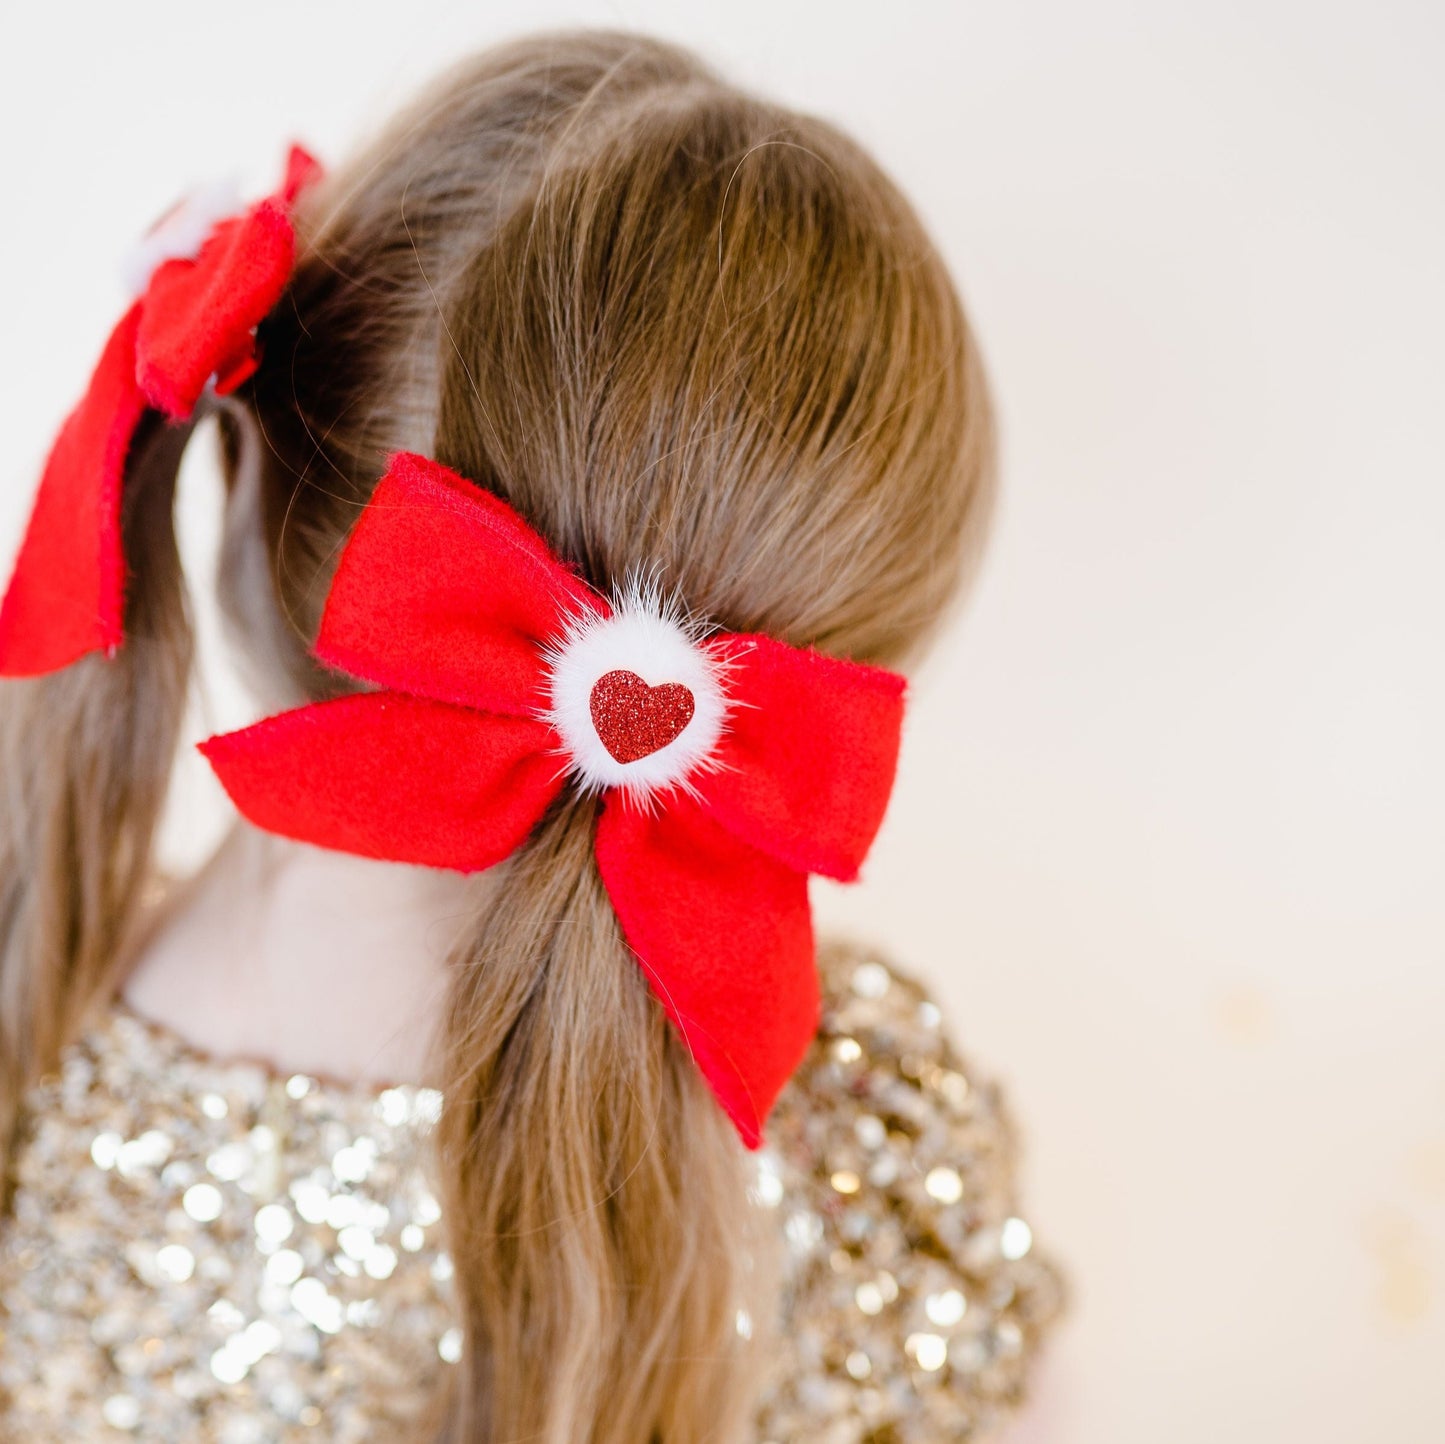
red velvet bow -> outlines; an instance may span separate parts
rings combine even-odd
[[[320,660],[382,689],[302,707],[201,745],[240,812],[266,830],[347,852],[466,871],[487,868],[518,848],[558,793],[570,764],[560,733],[547,721],[550,658],[578,617],[609,617],[610,605],[560,562],[520,516],[496,497],[425,458],[400,453],[364,511],[341,557],[315,649]],[[854,879],[883,817],[896,768],[904,682],[892,673],[785,645],[766,636],[720,633],[699,644],[720,667],[727,694],[726,722],[708,765],[641,804],[618,788],[607,793],[594,842],[597,863],[627,941],[710,1086],[750,1147],[760,1144],[763,1120],[815,1033],[819,1003],[806,875]]]
[[[0,608],[0,675],[23,676],[57,671],[96,649],[113,653],[123,639],[125,568],[122,546],[121,491],[127,456],[142,418],[149,408],[176,422],[188,420],[208,383],[221,395],[240,385],[256,368],[254,330],[283,294],[294,264],[295,236],[290,213],[298,192],[320,171],[316,162],[299,147],[292,147],[282,188],[244,213],[217,223],[195,256],[166,259],[154,270],[146,289],[111,333],[84,397],[65,422],[48,459],[8,591]]]

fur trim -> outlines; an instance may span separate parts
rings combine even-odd
[[[145,293],[156,270],[169,259],[195,259],[217,223],[240,212],[242,205],[241,187],[236,177],[229,177],[209,184],[186,196],[169,210],[131,249],[122,262],[122,278],[130,294],[138,298]]]
[[[569,770],[586,793],[620,788],[633,803],[648,807],[660,793],[677,788],[692,793],[691,778],[716,763],[712,756],[727,721],[726,664],[700,645],[704,630],[673,597],[665,597],[655,581],[633,577],[628,580],[608,617],[593,612],[572,617],[565,635],[546,652],[549,704],[543,716],[563,740]],[[660,749],[628,763],[616,761],[600,739],[591,712],[592,689],[601,677],[618,670],[634,673],[650,686],[679,682],[693,694],[694,713],[677,737]]]

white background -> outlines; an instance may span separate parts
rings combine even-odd
[[[1441,445],[1445,320],[1445,20],[1432,4],[1311,2],[861,4],[732,0],[727,4],[238,3],[6,6],[0,12],[0,262],[6,275],[0,401],[7,452],[0,494],[0,550],[13,548],[45,447],[122,303],[116,267],[129,242],[187,185],[238,170],[263,187],[293,133],[333,159],[446,60],[507,34],[557,20],[632,25],[691,40],[736,78],[846,123],[900,176],[955,265],[991,361],[1006,432],[1006,493],[992,550],[972,604],[920,681],[898,801],[863,887],[819,896],[826,915],[877,936],[938,985],[968,1050],[1007,1080],[1028,1140],[1025,1194],[1042,1238],[1069,1263],[1076,1297],[1017,1438],[1039,1444],[1434,1443],[1445,1436],[1445,761],[1445,477]],[[182,807],[203,821],[214,802],[196,791]]]

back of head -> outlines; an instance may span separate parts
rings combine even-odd
[[[264,332],[267,362],[254,398],[274,453],[270,496],[276,563],[291,589],[286,608],[305,641],[341,537],[393,449],[409,445],[501,493],[605,591],[632,569],[651,569],[707,620],[871,661],[897,663],[915,652],[955,590],[986,511],[991,433],[984,382],[953,287],[906,201],[866,155],[832,127],[738,93],[681,51],[625,35],[527,41],[460,72],[310,199],[311,238],[291,295]]]
[[[223,416],[231,464],[223,598],[235,630],[270,689],[316,698],[350,685],[308,659],[335,557],[393,450],[421,450],[506,498],[602,591],[642,572],[714,625],[892,666],[913,658],[956,592],[981,531],[990,488],[991,426],[981,369],[947,272],[906,202],[867,156],[831,126],[740,94],[679,50],[635,37],[579,34],[519,42],[462,68],[304,200],[301,253],[291,289],[261,330],[263,365]],[[566,792],[502,875],[503,906],[482,905],[458,944],[436,1076],[448,1099],[437,1141],[467,1347],[434,1426],[454,1439],[636,1444],[737,1438],[748,1417],[750,1350],[734,1325],[740,1306],[766,1317],[767,1270],[751,1265],[741,1148],[627,952],[591,855],[592,803]],[[153,808],[146,806],[125,846],[148,853]],[[138,610],[146,603],[147,558],[134,557]],[[66,965],[77,997],[102,976]]]

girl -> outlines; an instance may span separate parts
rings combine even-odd
[[[992,429],[981,367],[948,275],[909,207],[872,162],[834,128],[736,92],[678,49],[628,36],[585,35],[515,43],[462,68],[349,165],[325,177],[298,151],[278,192],[235,216],[179,211],[151,236],[140,291],[53,452],[0,621],[4,698],[5,810],[0,845],[0,1147],[9,1216],[0,1235],[0,1405],[10,1438],[206,1440],[874,1441],[981,1437],[1015,1402],[1057,1288],[1013,1205],[1011,1140],[994,1090],[959,1063],[922,991],[865,950],[810,942],[806,875],[853,876],[881,819],[896,757],[904,665],[934,633],[976,553],[990,494]],[[187,696],[192,648],[170,518],[175,471],[192,426],[218,417],[227,482],[220,601],[269,719],[204,747],[244,819],[200,877],[156,900],[152,847]]]

